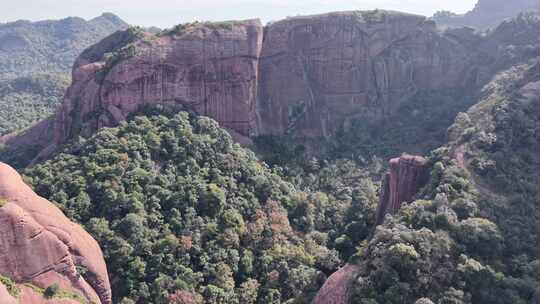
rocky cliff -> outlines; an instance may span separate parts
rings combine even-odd
[[[185,24],[158,34],[150,34],[134,29],[118,32],[85,51],[77,60],[73,69],[73,82],[66,95],[62,106],[55,115],[53,138],[43,138],[40,143],[45,147],[52,142],[56,146],[80,135],[85,136],[93,134],[98,128],[116,125],[133,113],[152,105],[189,109],[199,114],[213,117],[223,126],[245,136],[256,134],[281,134],[293,132],[302,136],[328,136],[355,118],[375,122],[389,115],[419,91],[445,89],[459,89],[476,82],[476,67],[470,63],[472,57],[467,44],[454,37],[438,33],[433,22],[421,16],[377,10],[378,11],[332,13],[323,15],[291,18],[263,27],[258,20]]]
[[[131,114],[149,106],[159,105],[177,108],[188,108],[202,115],[210,116],[220,122],[222,126],[232,129],[247,137],[255,128],[254,112],[257,86],[257,65],[262,43],[262,25],[256,20],[207,24],[199,23],[180,26],[166,33],[155,35],[139,32],[132,29],[123,33],[118,33],[84,52],[76,62],[73,71],[73,83],[66,95],[63,105],[58,112],[55,119],[55,143],[59,144],[75,136],[93,134],[98,128],[117,125]]]
[[[188,110],[211,117],[233,132],[239,140],[253,135],[278,134],[293,134],[299,137],[328,137],[340,130],[349,131],[353,125],[378,126],[385,129],[385,121],[394,120],[420,96],[429,96],[433,102],[456,103],[455,107],[446,105],[453,112],[464,101],[445,98],[452,91],[464,96],[473,96],[496,72],[540,54],[537,30],[540,26],[540,13],[527,13],[503,24],[488,35],[480,35],[469,29],[457,29],[439,32],[432,21],[420,16],[377,10],[365,12],[346,12],[290,18],[263,27],[258,20],[184,24],[157,34],[152,34],[133,28],[116,33],[84,51],[73,66],[73,81],[64,98],[63,104],[49,123],[36,126],[47,130],[29,130],[18,137],[33,137],[37,134],[48,134],[34,140],[6,138],[0,140],[10,146],[31,141],[33,151],[44,151],[40,156],[46,156],[66,142],[79,136],[88,137],[101,127],[114,126],[134,114],[155,106]],[[402,136],[406,131],[395,130]]]
[[[105,37],[117,31],[126,29],[128,25],[118,17],[108,12],[98,17],[88,20],[76,17],[72,17],[59,20],[52,20],[33,22],[23,20],[2,24],[0,22],[0,79],[11,78],[46,73],[65,73],[69,71],[78,55],[86,48],[98,42]]]
[[[449,88],[461,88],[471,81],[470,53],[462,43],[438,33],[433,22],[421,16],[377,10],[365,12],[346,12],[304,17],[290,18],[270,25],[266,30],[260,62],[259,94],[257,112],[259,119],[259,131],[263,134],[282,134],[288,132],[311,136],[329,135],[352,119],[375,121],[388,116],[419,91]]]
[[[392,159],[389,164],[390,170],[385,176],[380,196],[380,201],[377,212],[377,224],[382,223],[386,214],[392,214],[398,211],[403,203],[410,202],[427,181],[429,177],[429,171],[427,167],[427,160],[419,156],[404,155],[400,157]]]
[[[58,208],[46,200],[38,196],[25,184],[17,172],[7,165],[0,163],[0,303],[40,304],[74,303],[89,302],[106,304],[111,303],[111,291],[105,262],[99,245],[82,227],[68,220]],[[46,289],[54,284],[58,284],[58,291],[47,299],[43,295]]]

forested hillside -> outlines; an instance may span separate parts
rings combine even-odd
[[[208,303],[308,303],[328,274],[336,270],[351,251],[351,239],[366,238],[374,210],[376,190],[367,178],[354,181],[355,188],[340,185],[336,169],[326,169],[319,179],[312,177],[312,184],[329,187],[329,193],[301,191],[257,159],[253,153],[233,143],[230,136],[209,118],[191,117],[185,112],[171,116],[139,116],[117,128],[103,130],[89,140],[73,145],[69,151],[25,172],[38,193],[54,202],[71,218],[83,224],[102,246],[110,273],[114,298],[118,302],[173,303],[198,303],[204,299]],[[332,186],[341,192],[337,198],[332,195]],[[195,302],[183,302],[187,297]]]
[[[0,136],[26,128],[53,114],[55,109],[61,102],[65,92],[69,84],[69,78],[60,74],[44,74],[17,78],[16,79],[0,81]]]
[[[10,23],[0,24],[0,79],[11,78],[46,73],[69,73],[75,59],[84,49],[116,31],[127,28],[127,24],[118,17],[109,13],[107,13],[88,21],[77,17],[72,17],[60,20],[52,20],[33,22],[22,20]]]

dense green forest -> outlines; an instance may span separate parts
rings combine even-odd
[[[139,116],[117,128],[103,130],[90,139],[73,145],[69,151],[26,171],[28,180],[39,194],[58,204],[69,217],[81,223],[98,241],[104,250],[116,302],[165,303],[169,300],[188,296],[194,300],[203,299],[208,303],[308,303],[329,274],[336,270],[354,250],[353,244],[368,235],[376,203],[376,186],[351,163],[337,164],[323,168],[314,167],[311,176],[304,181],[304,189],[327,189],[326,193],[314,190],[305,191],[281,178],[279,169],[271,170],[251,152],[233,143],[231,137],[210,118],[190,116],[184,112],[176,115]]]
[[[21,21],[0,24],[0,136],[24,129],[50,116],[61,102],[66,89],[70,83],[72,65],[77,57],[83,50],[116,31],[128,28],[127,24],[118,17],[109,13],[100,16],[87,21],[81,18],[72,17],[60,20],[52,20],[35,22]]]
[[[116,31],[128,28],[127,24],[118,17],[108,12],[100,16],[87,21],[81,18],[75,17],[66,18],[61,20],[52,20],[33,22],[21,20],[0,25],[0,80],[39,74],[69,74],[75,60],[83,50]]]
[[[21,130],[34,124],[53,114],[56,108],[61,102],[66,89],[69,84],[69,79],[67,76],[46,74],[24,77],[20,77],[15,79],[0,81],[0,136],[13,132]]]

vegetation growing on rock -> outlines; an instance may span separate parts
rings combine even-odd
[[[339,200],[331,194],[300,191],[261,162],[250,152],[233,143],[229,135],[212,120],[204,117],[190,117],[186,112],[171,116],[139,116],[115,129],[104,129],[87,141],[75,145],[68,151],[25,172],[38,193],[58,204],[69,217],[83,223],[104,249],[116,301],[125,300],[166,303],[167,299],[191,295],[195,298],[203,298],[209,303],[308,303],[328,274],[332,273],[342,263],[338,251],[326,248],[329,243],[342,251],[343,257],[354,248],[358,230],[366,230],[372,217],[362,211],[372,209],[376,189],[365,180],[363,190],[340,187]],[[339,176],[338,167],[323,169],[327,173],[312,177],[310,184],[319,184],[318,188],[333,187],[332,176]]]

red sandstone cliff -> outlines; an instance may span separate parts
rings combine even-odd
[[[417,156],[404,155],[398,158],[395,158],[390,161],[390,170],[385,177],[380,196],[380,200],[377,212],[377,224],[382,223],[386,214],[392,214],[398,211],[404,202],[410,202],[427,181],[429,172],[426,164],[427,162],[425,158]]]
[[[78,136],[88,137],[101,127],[113,126],[147,106],[158,105],[178,109],[187,109],[213,118],[225,127],[244,137],[255,134],[281,134],[292,132],[304,136],[326,136],[358,119],[375,124],[392,114],[418,92],[443,89],[459,89],[477,82],[478,65],[471,64],[476,53],[469,50],[471,44],[454,34],[449,35],[438,32],[433,23],[424,17],[401,13],[377,10],[364,12],[345,12],[285,19],[263,28],[258,20],[180,25],[169,32],[155,35],[128,30],[114,34],[86,50],[77,60],[73,69],[73,82],[65,96],[63,104],[48,124],[41,124],[21,135],[23,139],[4,138],[11,147],[30,142],[35,150],[42,150],[41,156],[47,156],[60,145]]]
[[[255,129],[254,109],[256,96],[258,59],[261,50],[263,28],[258,20],[243,21],[208,24],[200,23],[180,27],[169,33],[160,35],[151,35],[146,33],[141,37],[127,41],[124,33],[118,33],[86,51],[77,59],[73,71],[73,84],[68,90],[63,104],[55,118],[55,143],[61,143],[77,135],[91,135],[99,128],[106,126],[114,126],[145,106],[157,104],[180,108],[185,107],[199,114],[212,117],[225,127],[230,128],[246,136]],[[115,59],[108,58],[110,52],[122,53]],[[124,44],[124,50],[119,50],[116,44]]]
[[[289,18],[270,25],[266,30],[259,68],[259,95],[257,109],[260,133],[281,134],[292,131],[302,135],[312,136],[329,135],[353,118],[374,122],[395,112],[400,105],[406,102],[418,91],[464,87],[470,79],[472,67],[469,63],[471,54],[463,44],[438,32],[434,23],[421,16],[378,10],[362,12],[343,12],[312,16]]]
[[[68,298],[48,300],[28,284],[44,289],[55,283],[63,290],[72,294],[76,294],[90,302],[106,304],[111,303],[111,291],[106,267],[100,247],[94,239],[80,226],[68,220],[59,209],[51,203],[35,194],[23,181],[17,172],[7,165],[0,163],[0,275],[7,277],[16,282],[19,293],[17,298],[7,293],[6,286],[0,283],[0,303],[40,304],[81,303]],[[78,273],[77,268],[87,270],[82,275]]]

